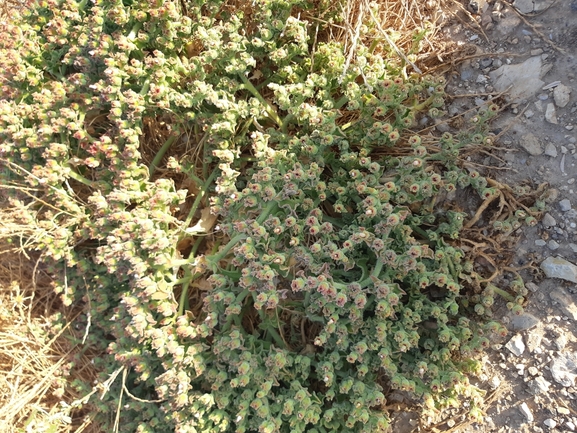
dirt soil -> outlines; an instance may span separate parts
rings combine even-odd
[[[519,317],[512,317],[504,306],[494,308],[494,316],[507,323],[510,333],[505,339],[493,341],[493,347],[484,359],[484,370],[478,385],[487,391],[486,419],[483,424],[469,423],[463,414],[466,407],[447,413],[427,425],[406,409],[393,413],[393,433],[422,431],[453,432],[572,432],[577,430],[577,287],[577,239],[577,171],[576,167],[577,119],[577,0],[465,0],[455,5],[462,20],[439,10],[436,15],[442,22],[444,36],[462,46],[466,55],[447,76],[448,86],[447,122],[435,126],[440,132],[455,131],[460,125],[448,119],[493,99],[505,109],[492,125],[499,150],[495,155],[471,161],[480,171],[510,185],[530,185],[533,189],[546,182],[548,186],[547,210],[541,222],[533,228],[524,227],[516,234],[520,237],[511,266],[519,268],[529,292],[525,313]],[[400,394],[392,397],[402,408],[405,396]],[[435,9],[435,1],[427,1],[427,8]],[[547,267],[552,258],[560,259]]]

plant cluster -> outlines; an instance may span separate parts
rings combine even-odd
[[[481,279],[457,243],[467,215],[443,206],[441,195],[468,187],[485,200],[499,193],[480,173],[460,166],[460,150],[492,144],[487,122],[499,110],[492,105],[480,111],[466,131],[436,137],[415,133],[420,119],[443,116],[444,79],[406,75],[405,66],[365,41],[378,34],[371,23],[363,26],[352,62],[341,43],[326,38],[313,15],[324,10],[324,22],[339,19],[328,3],[312,5],[303,0],[256,0],[243,9],[222,1],[40,0],[31,3],[1,43],[5,75],[0,103],[0,151],[3,181],[16,187],[12,200],[24,222],[37,228],[33,246],[45,254],[64,304],[85,309],[78,320],[88,327],[84,343],[89,347],[107,346],[108,355],[94,360],[101,372],[100,395],[90,391],[93,384],[77,382],[73,385],[89,394],[103,424],[123,432],[370,432],[386,430],[385,391],[399,388],[421,398],[427,413],[458,404],[460,395],[471,400],[471,415],[479,420],[482,394],[466,377],[481,367],[474,357],[489,345],[489,334],[506,332],[488,316],[496,293],[506,297],[513,312],[520,312],[525,292],[521,280],[514,281],[517,298]],[[219,216],[219,230],[210,236],[189,227],[208,207]],[[524,209],[495,225],[506,232],[533,222],[536,209]],[[153,121],[166,125],[156,131],[164,143],[147,155],[147,127]],[[173,179],[185,179],[194,185],[194,198]],[[195,144],[191,152],[177,152],[186,142]]]

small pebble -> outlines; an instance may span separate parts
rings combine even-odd
[[[521,334],[517,334],[509,340],[509,341],[505,346],[508,350],[512,352],[515,356],[521,356],[523,353],[525,349],[525,345],[523,341]]]
[[[490,385],[492,389],[496,389],[500,386],[501,382],[500,378],[497,376],[493,376],[490,381]]]
[[[566,212],[570,210],[571,210],[572,207],[570,202],[568,199],[564,199],[559,202],[559,207],[561,211]]]
[[[528,407],[527,403],[523,402],[520,406],[520,410],[521,412],[528,422],[532,422],[534,421],[534,417],[529,407]]]
[[[560,247],[559,243],[552,239],[548,241],[547,245],[550,250],[556,250]]]
[[[545,227],[552,227],[557,225],[557,223],[554,217],[549,213],[545,213],[545,214],[543,217],[542,222]]]
[[[529,392],[534,395],[543,394],[548,392],[551,385],[551,383],[544,379],[542,376],[539,376],[529,382],[528,381]]]
[[[547,143],[545,147],[545,152],[544,150],[545,155],[555,158],[558,155],[557,150],[554,144],[550,143]]]
[[[560,414],[565,415],[569,415],[570,413],[569,409],[566,408],[562,406],[558,406],[557,408],[557,412]]]
[[[554,420],[549,418],[544,421],[544,424],[551,429],[555,428],[557,424],[558,423]]]
[[[567,421],[565,424],[568,429],[572,431],[574,431],[576,427],[574,423],[570,421]]]
[[[546,245],[547,244],[546,241],[545,241],[541,239],[537,239],[536,241],[535,239],[535,244],[536,246],[540,246],[541,247]]]

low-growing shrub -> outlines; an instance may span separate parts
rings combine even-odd
[[[25,246],[43,251],[65,305],[82,306],[85,312],[77,321],[87,327],[83,344],[108,351],[93,361],[103,373],[95,393],[92,383],[75,382],[109,430],[132,432],[383,432],[390,422],[384,408],[388,389],[406,390],[421,400],[427,414],[457,404],[462,396],[470,401],[471,415],[479,420],[482,392],[470,384],[467,374],[479,372],[480,364],[473,358],[489,345],[489,334],[505,332],[489,315],[495,293],[505,296],[512,311],[521,312],[525,287],[515,281],[516,298],[481,278],[457,243],[467,214],[449,208],[443,196],[467,187],[485,201],[500,193],[478,172],[460,165],[460,150],[492,145],[487,122],[498,110],[493,104],[480,110],[463,132],[438,136],[419,132],[419,121],[443,116],[444,79],[407,74],[407,68],[392,51],[378,50],[379,30],[370,19],[360,28],[353,57],[326,30],[340,19],[339,6],[295,0],[258,0],[246,5],[220,1],[53,0],[31,2],[3,38],[2,59],[5,74],[0,105],[0,150],[3,182],[14,187],[12,201],[23,223],[34,228]],[[534,220],[537,208],[524,209],[495,224],[506,233]]]

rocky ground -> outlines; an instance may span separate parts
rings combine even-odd
[[[507,323],[511,334],[503,340],[495,342],[485,361],[485,369],[479,385],[488,391],[487,421],[482,425],[467,423],[461,415],[448,416],[431,426],[423,427],[409,411],[395,413],[394,432],[428,431],[451,432],[577,432],[577,316],[577,260],[577,170],[576,166],[577,120],[577,0],[465,0],[455,6],[462,9],[461,15],[469,20],[447,19],[443,26],[444,36],[466,47],[470,53],[448,79],[447,93],[454,96],[448,107],[448,119],[495,98],[507,106],[492,126],[502,150],[493,157],[487,157],[481,164],[495,167],[491,174],[511,185],[529,182],[534,188],[546,181],[549,186],[547,213],[536,227],[522,229],[513,266],[535,265],[521,273],[530,292],[524,316],[510,317],[504,307],[494,312]],[[459,125],[447,122],[436,127],[441,131],[455,129]],[[426,4],[434,9],[434,1]]]

